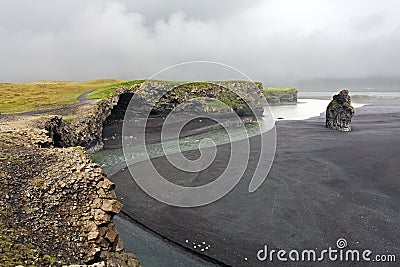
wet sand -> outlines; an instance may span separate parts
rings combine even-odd
[[[124,212],[161,235],[179,244],[227,265],[238,266],[257,266],[276,265],[278,262],[260,262],[255,254],[266,245],[271,249],[299,250],[306,249],[314,249],[320,251],[329,247],[336,248],[337,238],[346,238],[349,249],[370,249],[374,254],[396,254],[399,261],[400,254],[400,99],[374,99],[366,106],[358,109],[353,120],[353,131],[349,133],[335,132],[324,127],[324,117],[317,117],[303,121],[281,121],[277,123],[277,150],[272,168],[266,180],[256,192],[249,194],[248,189],[252,171],[255,167],[259,137],[251,137],[252,155],[244,176],[235,188],[223,198],[209,205],[196,208],[177,208],[160,203],[143,192],[135,183],[127,169],[122,170],[109,178],[116,183],[117,195],[124,204]],[[153,164],[174,183],[194,186],[206,183],[222,172],[230,153],[230,144],[219,146],[216,162],[206,170],[198,173],[184,173],[168,165],[165,157],[152,159]],[[204,242],[212,246],[204,252],[193,248],[193,242],[197,243]],[[186,156],[196,158],[198,151],[190,151]],[[324,265],[336,265],[327,261]],[[140,168],[142,163],[137,163],[135,167]],[[362,261],[358,266],[367,266]]]

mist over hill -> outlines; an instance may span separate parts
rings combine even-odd
[[[185,62],[198,61],[218,62],[236,68],[256,81],[262,81],[269,87],[298,87],[302,90],[318,90],[342,87],[368,88],[375,87],[381,90],[397,90],[398,78],[393,89],[391,80],[379,79],[340,79],[356,77],[400,77],[400,15],[400,1],[355,0],[350,2],[345,0],[307,1],[280,0],[272,1],[207,0],[199,1],[170,0],[167,5],[157,0],[93,0],[81,1],[61,0],[57,1],[41,0],[39,5],[34,1],[22,0],[18,1],[4,0],[0,2],[0,39],[6,40],[0,43],[0,82],[16,82],[46,80],[83,81],[110,77],[123,80],[146,79],[168,67]],[[182,80],[197,80],[196,74],[186,69],[167,79]],[[223,80],[222,74],[206,68],[201,74],[205,80]]]
[[[346,88],[353,91],[364,91],[387,92],[400,92],[400,77],[369,77],[367,78],[323,78],[303,80],[296,82],[293,86],[297,88],[300,91],[336,91],[339,89]]]

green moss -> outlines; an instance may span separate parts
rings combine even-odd
[[[63,119],[71,123],[74,121],[74,116],[63,116]]]
[[[45,179],[42,177],[38,177],[34,179],[32,183],[33,186],[38,188],[42,188],[43,187],[45,183]]]
[[[0,221],[0,251],[3,253],[0,253],[0,266],[8,267],[9,266],[24,265],[25,267],[24,261],[37,262],[37,250],[33,248],[23,244],[18,243],[17,239],[20,234],[21,236],[21,231],[11,228],[6,227],[6,224]]]
[[[223,108],[225,107],[224,103],[222,103],[218,101],[208,101],[204,103],[204,105],[210,107]]]
[[[14,157],[13,156],[11,153],[3,153],[5,154],[1,154],[0,157],[0,161],[5,161],[12,162]]]
[[[7,216],[7,211],[2,209],[1,207],[0,209],[0,215]]]
[[[191,95],[202,96],[204,97],[208,95],[212,95],[216,97],[220,101],[231,107],[244,107],[246,104],[240,97],[230,90],[223,90],[216,95],[214,93],[210,93],[215,89],[219,89],[220,84],[235,82],[241,82],[239,81],[205,81],[203,82],[190,82],[186,83],[178,84],[179,86],[175,87],[170,93],[174,98],[186,100]],[[244,81],[240,81],[244,83]]]
[[[269,103],[279,103],[281,102],[281,98],[286,99],[292,99],[291,101],[295,102],[297,99],[297,90],[294,88],[277,88],[269,87],[265,87],[264,86],[263,91],[265,97]]]
[[[293,88],[288,88],[290,87],[284,88],[285,87],[280,88],[272,87],[264,87],[263,92],[264,90],[264,94],[275,93],[297,93],[297,89]]]
[[[223,91],[217,99],[231,107],[242,107],[246,106],[245,102],[238,96],[232,92],[230,91]]]
[[[48,261],[52,267],[53,266],[54,266],[57,261],[57,259],[51,256],[46,254],[46,255],[43,256],[43,259]]]

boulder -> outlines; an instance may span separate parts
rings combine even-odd
[[[351,99],[348,90],[341,90],[338,94],[333,96],[333,100],[328,104],[326,111],[326,127],[336,130],[348,132],[351,131],[351,120],[354,114],[354,109],[351,105]]]
[[[115,214],[119,213],[121,210],[123,205],[122,204],[122,203],[114,199],[106,199],[108,200],[103,200],[103,204],[101,208],[103,211]]]

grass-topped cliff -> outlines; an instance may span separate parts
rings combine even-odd
[[[294,88],[284,87],[279,88],[275,87],[264,87],[263,92],[269,104],[279,104],[292,103],[296,103],[297,101],[297,95],[298,91]]]
[[[104,99],[112,95],[115,95],[118,89],[122,87],[129,88],[133,86],[134,85],[143,83],[146,80],[134,80],[132,81],[122,81],[104,86],[96,88],[94,91],[89,94],[88,94],[87,98],[92,99]]]
[[[78,102],[78,96],[91,91],[87,96],[88,99],[104,99],[116,94],[119,88],[129,88],[135,85],[145,82],[145,80],[135,80],[131,81],[112,79],[103,79],[81,82],[55,81],[44,81],[25,83],[0,83],[0,114],[28,112],[30,111],[47,109],[60,107]],[[297,90],[293,88],[280,88],[264,87],[264,94],[269,103],[292,102],[296,102]],[[194,86],[201,90],[209,86],[211,82],[184,82],[174,93],[179,97],[183,95],[183,91],[187,89],[190,90]],[[230,92],[221,94],[221,100],[230,106],[240,104]],[[217,83],[243,83],[243,81],[225,81]],[[168,83],[177,85],[183,82],[178,82],[168,81]],[[262,83],[255,83],[256,87],[262,87]]]

